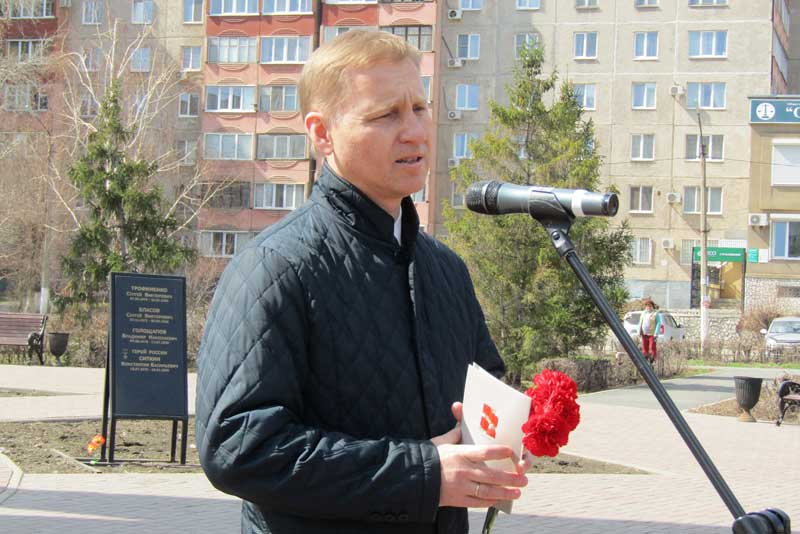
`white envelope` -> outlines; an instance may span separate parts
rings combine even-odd
[[[496,444],[510,446],[521,459],[523,447],[522,443],[523,437],[522,425],[528,420],[531,398],[509,386],[493,376],[478,365],[473,363],[468,367],[463,403],[462,432],[462,444]],[[490,467],[515,473],[516,467],[511,459],[486,462]],[[512,501],[497,502],[497,509],[511,514]]]

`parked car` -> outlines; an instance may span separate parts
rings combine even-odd
[[[674,317],[668,312],[660,310],[657,312],[661,319],[659,330],[656,334],[657,341],[682,341],[685,337],[685,327],[677,323]],[[639,321],[642,311],[635,311],[626,313],[623,320],[623,325],[630,336],[635,339],[639,336],[638,329]]]
[[[800,317],[792,316],[787,317],[780,317],[773,320],[768,329],[762,329],[761,333],[765,335],[765,343],[768,356],[772,356],[779,352],[800,350]]]

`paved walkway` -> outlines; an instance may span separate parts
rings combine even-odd
[[[567,534],[626,533],[730,533],[731,516],[670,423],[646,389],[636,387],[582,396],[582,421],[565,452],[637,467],[650,472],[646,475],[534,475],[511,516],[501,515],[495,526],[495,534],[550,532]],[[201,474],[85,475],[22,475],[8,465],[0,454],[0,531],[12,533],[67,533],[84,531],[175,533],[191,532],[224,533],[239,531],[239,500],[215,491]],[[742,424],[735,419],[684,413],[687,420],[747,512],[776,506],[800,522],[800,499],[795,478],[800,471],[800,425],[785,425],[779,428],[770,423]],[[96,370],[0,366],[0,387],[31,388],[79,394],[53,397],[0,398],[0,420],[100,416],[103,373]],[[761,370],[723,369],[707,377],[668,382],[668,388],[682,407],[704,404],[710,397],[727,398],[733,396],[731,374],[757,375]],[[470,513],[471,532],[480,532],[483,513]]]

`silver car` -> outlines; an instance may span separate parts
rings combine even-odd
[[[773,320],[768,329],[762,329],[761,333],[765,335],[767,355],[771,356],[781,352],[789,351],[800,350],[800,317],[780,317]]]
[[[656,332],[656,339],[659,341],[680,341],[684,339],[685,335],[685,328],[677,322],[671,314],[665,311],[657,311],[661,320],[661,324],[658,332]],[[625,329],[632,338],[638,337],[638,327],[641,311],[635,311],[626,313],[623,320],[623,324]]]

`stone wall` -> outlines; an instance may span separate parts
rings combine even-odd
[[[755,278],[747,277],[745,287],[745,301],[747,310],[766,309],[775,309],[786,315],[800,315],[800,280],[788,279],[777,279]]]
[[[709,329],[708,336],[711,341],[719,341],[730,340],[736,337],[736,327],[741,315],[737,310],[717,309],[709,309]],[[700,310],[694,309],[686,310],[669,310],[677,322],[686,328],[686,340],[700,340]]]

